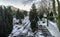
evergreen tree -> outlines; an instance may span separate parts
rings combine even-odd
[[[7,28],[9,29],[8,32],[10,34],[13,28],[13,13],[11,7],[3,9],[6,11],[4,11],[5,13],[5,20],[7,21],[5,21],[8,26]]]
[[[24,16],[22,12],[20,10],[19,12],[19,8],[16,12],[16,18],[19,19],[24,19]]]
[[[1,5],[0,10],[0,17],[2,14],[2,10],[3,10]]]
[[[19,21],[22,25],[22,23],[21,19],[24,19],[24,17],[23,13],[19,11],[19,8],[16,13],[16,18],[20,20]]]
[[[34,32],[38,29],[37,22],[35,20],[31,22],[31,26],[32,32]]]
[[[22,19],[20,17],[19,8],[16,13],[16,18],[18,19]]]
[[[29,19],[31,23],[31,26],[32,32],[35,32],[37,28],[37,23],[38,19],[37,10],[35,4],[34,5],[33,3],[32,8],[30,11],[29,15]]]
[[[43,15],[42,11],[39,15],[39,17],[42,21]]]
[[[13,24],[11,23],[13,23],[13,19],[12,15],[8,12],[8,10],[4,5],[4,9],[1,9],[2,13],[0,11],[1,15],[0,20],[0,27],[1,25],[0,29],[1,27],[0,32],[0,37],[8,37],[8,36],[11,32],[13,28]]]
[[[51,11],[50,16],[53,16],[53,12],[52,13]]]
[[[32,21],[35,19],[36,23],[38,21],[38,17],[37,10],[35,6],[35,3],[34,5],[33,3],[32,8],[30,11],[29,16],[29,20]]]
[[[25,11],[23,12],[24,16],[27,16],[27,11]]]
[[[51,21],[55,20],[54,19],[53,14],[53,12],[49,13],[48,17],[49,15],[48,19]]]

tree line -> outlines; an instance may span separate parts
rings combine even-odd
[[[20,9],[18,9],[15,11],[15,13],[13,13],[14,11],[11,9],[11,7],[6,7],[4,6],[4,8],[2,6],[0,6],[0,26],[2,26],[0,27],[1,29],[0,29],[0,32],[1,34],[0,34],[0,37],[7,37],[9,33],[10,34],[13,28],[13,24],[12,23],[13,23],[13,18],[14,14],[16,19],[19,19],[20,23],[22,24],[22,22],[21,19],[24,19],[25,16],[27,16],[28,11],[22,10],[21,12]],[[32,29],[32,32],[35,32],[38,29],[38,24],[37,23],[39,21],[40,18],[42,20],[42,18],[44,18],[43,14],[44,15],[44,13],[46,13],[47,17],[46,17],[47,19],[52,21],[55,18],[53,17],[54,12],[51,12],[49,13],[48,9],[42,9],[42,11],[41,10],[38,11],[38,9],[36,8],[35,4],[33,3],[30,11],[29,11],[29,19],[31,23],[31,29]],[[53,9],[55,9],[55,6],[53,1]],[[60,25],[58,24],[58,27],[60,28],[60,27],[59,27]],[[39,13],[39,12],[41,12]],[[46,12],[48,12],[46,13]],[[55,10],[54,10],[55,11]],[[48,14],[47,14],[48,13]],[[58,17],[59,18],[59,17]],[[59,20],[58,20],[59,21]]]

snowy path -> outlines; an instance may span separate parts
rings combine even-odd
[[[54,37],[60,37],[60,33],[58,29],[57,24],[51,21],[50,20],[48,24],[50,25],[48,27],[47,24],[47,20],[45,18],[45,23],[44,23],[41,21],[38,22],[38,24],[46,26],[46,27],[49,31]]]
[[[22,19],[22,25],[16,24],[14,25],[13,30],[9,37],[14,37],[15,35],[16,37],[22,37],[23,36],[23,37],[31,36],[32,37],[34,33],[33,34],[30,27],[30,21],[29,21],[29,16],[26,16],[24,19]],[[49,26],[48,27],[46,26],[47,24],[46,20],[44,24],[43,21],[38,21],[38,25],[40,26],[40,25],[42,25],[46,27],[45,29],[47,28],[48,30],[47,30],[47,33],[49,33],[50,36],[47,37],[51,37],[53,35],[54,37],[60,37],[59,35],[59,32],[58,29],[55,23],[52,22],[51,21],[49,21]],[[44,37],[44,35],[41,34],[44,33],[41,30],[38,30],[36,34],[35,37]],[[16,20],[14,22],[17,21],[18,22],[19,20]],[[40,28],[40,27],[39,27]],[[50,32],[50,33],[49,33]],[[51,33],[51,34],[50,34]]]
[[[49,22],[49,27],[47,27],[47,28],[54,37],[60,37],[60,33],[58,29],[57,24],[50,21]]]

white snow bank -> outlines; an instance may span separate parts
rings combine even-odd
[[[49,22],[49,26],[47,28],[54,37],[60,37],[60,33],[58,29],[57,24],[50,21]]]
[[[22,25],[18,25],[16,24],[13,26],[13,30],[9,37],[11,37],[11,35],[12,35],[12,37],[14,36],[18,36],[18,35],[27,34],[27,36],[33,36],[35,34],[31,32],[31,30],[30,30],[30,21],[29,21],[29,16],[24,17],[24,19],[22,19]],[[49,31],[54,37],[60,37],[60,35],[59,35],[60,33],[59,33],[58,28],[57,26],[56,23],[54,23],[50,21],[49,22],[48,24],[50,25],[47,27],[47,20],[46,19],[42,19],[43,21],[40,21],[40,20],[38,21],[38,25],[43,25],[46,26],[47,29],[49,30]],[[39,31],[36,33],[35,37],[45,37],[43,35],[41,35],[42,33],[41,31]],[[14,23],[17,22],[18,20],[16,20],[15,18],[14,19],[15,21],[13,21]],[[42,22],[44,21],[45,23]],[[12,34],[13,34],[13,35]]]
[[[41,19],[44,21],[38,21],[38,25],[42,25],[46,26],[46,27],[49,31],[54,37],[60,37],[60,33],[58,29],[57,24],[52,22],[53,21],[48,21],[48,25],[50,26],[47,26],[47,19]],[[45,23],[42,22],[45,21]]]

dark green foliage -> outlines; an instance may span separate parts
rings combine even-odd
[[[31,21],[35,19],[36,23],[38,20],[38,19],[37,15],[38,17],[37,13],[35,13],[31,11],[29,15],[29,20]]]
[[[16,18],[19,19],[24,19],[24,17],[23,13],[19,11],[19,8],[16,13]]]
[[[35,19],[36,23],[38,21],[38,17],[36,16],[38,16],[37,11],[34,3],[32,6],[32,10],[31,8],[29,15],[29,20],[31,21]]]
[[[48,19],[52,21],[54,20],[53,13],[52,12],[48,14]]]
[[[1,12],[0,19],[0,37],[8,37],[8,36],[11,32],[13,28],[13,23],[12,25],[13,21],[13,18],[11,13],[10,15],[9,9],[7,9],[4,5],[4,9],[3,10],[1,6],[0,9],[1,7],[0,14]]]
[[[42,21],[43,16],[44,15],[40,13],[39,16],[39,17]]]
[[[35,20],[31,22],[31,26],[32,32],[35,32],[38,28],[36,21]]]
[[[21,19],[20,16],[19,8],[16,13],[16,17],[17,19]]]
[[[19,8],[16,13],[16,18],[19,19],[19,23],[21,23],[22,25],[22,23],[21,19],[24,19],[24,17],[23,13],[19,11]]]
[[[0,10],[0,15],[2,15],[2,10],[3,10],[1,5]]]
[[[29,19],[31,23],[31,26],[32,32],[35,32],[37,28],[37,26],[38,16],[37,11],[34,3],[32,6],[32,10],[31,8],[29,15]]]
[[[13,17],[13,10],[12,10],[10,5],[7,9],[8,13],[12,15]]]
[[[52,13],[51,11],[50,16],[53,16],[53,12]]]
[[[27,16],[27,11],[25,11],[23,12],[24,16]]]
[[[49,16],[48,19],[52,21],[54,20],[54,17],[53,16]]]

